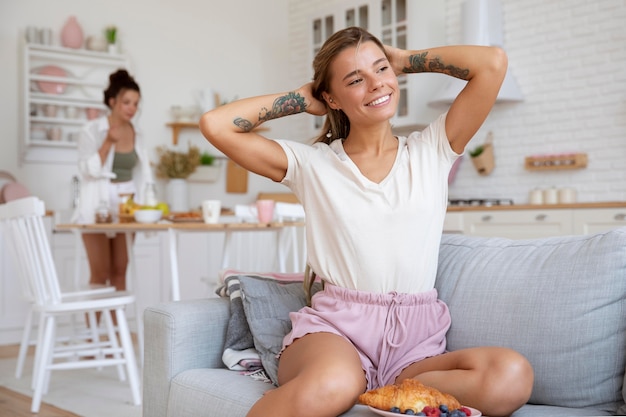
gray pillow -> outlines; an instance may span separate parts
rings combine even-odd
[[[478,346],[494,345],[510,347],[525,355],[534,367],[535,381],[530,403],[570,407],[594,407],[614,413],[623,400],[621,389],[624,379],[626,339],[626,228],[588,236],[573,236],[528,240],[512,240],[497,238],[480,238],[445,234],[442,239],[436,285],[440,298],[448,304],[452,317],[452,325],[447,337],[449,350]]]
[[[253,337],[255,349],[259,352],[263,366],[268,377],[277,385],[277,377],[278,361],[277,356],[281,349],[284,336],[291,330],[290,312],[297,311],[306,305],[306,298],[302,282],[293,282],[279,281],[259,276],[247,276],[241,275],[239,277],[242,300],[247,321]],[[313,287],[313,293],[321,289],[321,283],[315,283]]]

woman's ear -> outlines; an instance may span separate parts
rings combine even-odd
[[[324,99],[330,108],[338,111],[339,107],[337,104],[329,94],[325,92],[323,92],[322,95]]]

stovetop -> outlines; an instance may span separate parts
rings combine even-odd
[[[457,207],[474,206],[481,206],[485,207],[509,205],[513,205],[513,199],[481,198],[471,198],[467,199],[448,199],[448,206]]]

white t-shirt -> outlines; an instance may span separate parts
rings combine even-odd
[[[449,170],[458,156],[450,147],[445,131],[445,113],[421,132],[414,132],[408,137],[399,137],[396,159],[387,177],[378,184],[367,179],[344,151],[341,140],[337,140],[328,145],[321,143],[309,145],[291,141],[278,140],[288,157],[288,170],[282,182],[296,194],[305,209],[308,261],[315,273],[332,284],[346,288],[379,293],[415,293],[431,290],[434,286],[440,241],[447,204],[447,183]]]

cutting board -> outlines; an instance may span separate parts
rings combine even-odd
[[[226,192],[231,193],[247,193],[248,187],[248,171],[235,163],[235,162],[229,159],[227,162],[226,183]]]

